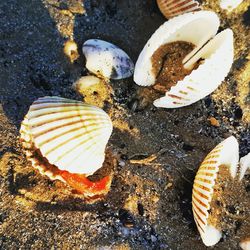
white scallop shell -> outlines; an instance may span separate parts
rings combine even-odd
[[[221,165],[225,165],[229,167],[230,172],[233,178],[236,176],[238,166],[239,156],[239,146],[237,141],[235,137],[231,136],[218,145],[209,153],[200,166],[195,178],[193,187],[192,198],[192,204],[194,219],[204,244],[207,246],[211,246],[215,244],[220,240],[221,236],[221,232],[212,225],[208,224],[208,220],[210,207],[213,195],[215,182],[216,182],[217,174]]]
[[[234,9],[244,1],[242,0],[220,0],[220,6],[221,8],[226,10],[230,12],[231,11]]]
[[[88,175],[93,173],[102,166],[105,156],[105,148],[112,132],[112,123],[108,115],[101,109],[78,101],[57,97],[43,97],[34,102],[31,106],[24,120],[20,132],[25,145],[32,142],[35,148],[39,149],[42,155],[48,160],[50,164],[54,165],[61,170],[66,170],[72,173],[84,174]]]
[[[169,19],[170,18],[189,12],[192,12],[201,10],[201,7],[198,1],[192,0],[157,0],[157,3],[160,10],[165,17]]]
[[[126,53],[118,47],[111,43],[101,40],[95,39],[91,39],[86,41],[83,45],[82,50],[86,58],[86,66],[89,71],[99,76],[110,79],[121,79],[130,77],[133,73],[134,69],[134,65],[132,61]]]
[[[151,37],[140,54],[135,67],[134,80],[138,85],[145,86],[149,86],[154,84],[156,78],[153,72],[151,58],[155,51],[162,45],[173,42],[180,41],[190,42],[196,46],[193,51],[186,56],[183,61],[184,67],[191,68],[200,58],[204,59],[203,63],[196,69],[194,70],[182,80],[177,82],[177,84],[168,91],[165,96],[154,101],[155,107],[176,108],[186,106],[191,104],[201,99],[215,90],[225,78],[229,71],[233,62],[233,32],[229,29],[225,30],[220,33],[211,40],[210,40],[216,33],[219,27],[219,21],[218,17],[214,12],[208,11],[200,11],[192,13],[187,13],[169,20],[162,25]]]

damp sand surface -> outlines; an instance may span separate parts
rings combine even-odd
[[[109,144],[118,161],[114,173],[110,191],[104,199],[94,203],[88,202],[61,181],[52,181],[38,173],[27,160],[19,142],[18,133],[22,119],[27,112],[31,103],[39,97],[54,95],[79,100],[84,99],[72,89],[72,84],[82,76],[87,75],[87,71],[84,67],[84,59],[79,48],[80,57],[73,63],[62,53],[65,41],[73,38],[80,49],[84,41],[91,38],[100,38],[116,44],[127,52],[135,62],[144,45],[155,30],[165,21],[154,1],[113,1],[109,0],[95,1],[84,1],[84,9],[81,0],[56,1],[52,0],[22,0],[0,1],[1,20],[0,53],[1,57],[0,72],[0,143],[0,248],[5,249],[163,249],[205,249],[193,220],[191,202],[193,180],[200,164],[206,155],[223,139],[233,134],[237,136],[240,144],[240,155],[245,155],[250,151],[249,124],[249,45],[249,0],[245,1],[238,10],[228,14],[218,8],[218,1],[213,0],[203,1],[207,9],[216,11],[222,20],[221,29],[232,27],[235,37],[235,62],[227,79],[213,94],[188,107],[172,110],[156,109],[149,100],[150,94],[147,89],[136,85],[131,79],[110,82],[112,102],[108,98],[103,107],[112,117],[114,128]],[[231,229],[223,232],[223,238],[213,249],[239,249],[239,242],[246,230],[245,221],[241,221]],[[210,116],[219,121],[219,126],[213,126],[209,121]],[[145,160],[137,165],[138,160]]]

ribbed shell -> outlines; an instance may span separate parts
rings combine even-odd
[[[24,120],[20,132],[25,145],[29,147],[29,140],[35,148],[39,149],[42,155],[48,160],[50,164],[54,165],[61,170],[66,170],[72,173],[86,174],[87,175],[93,173],[102,166],[105,156],[105,148],[110,136],[112,132],[112,123],[108,115],[102,109],[80,102],[58,97],[43,97],[34,102],[31,106]]]
[[[229,29],[223,31],[209,41],[216,33],[219,27],[219,21],[218,17],[214,12],[208,11],[199,11],[192,13],[187,13],[169,20],[162,25],[151,37],[140,54],[135,67],[134,80],[138,85],[149,86],[155,83],[156,77],[153,71],[153,66],[151,58],[155,51],[161,46],[168,43],[179,41],[184,41],[189,42],[195,45],[195,49],[184,58],[183,63],[185,68],[191,68],[200,59],[204,59],[200,65],[182,80],[177,82],[165,95],[165,96],[154,101],[155,107],[176,108],[186,106],[191,104],[201,99],[215,90],[222,82],[228,73],[233,62],[233,32]],[[207,41],[209,42],[204,46]]]
[[[216,182],[218,170],[221,165],[225,165],[229,167],[233,179],[236,175],[239,158],[239,146],[237,140],[232,136],[231,136],[218,145],[209,153],[200,166],[195,178],[193,186],[192,199],[192,207],[193,211],[194,219],[203,241],[206,246],[211,246],[215,244],[220,240],[221,234],[218,230],[211,225],[208,224],[208,221],[210,206],[213,197],[214,187]]]
[[[86,41],[83,45],[82,50],[86,58],[86,66],[89,71],[99,76],[110,79],[121,79],[131,77],[134,71],[134,64],[127,54],[117,46],[111,43],[101,40],[95,39],[91,39]]]
[[[157,0],[157,3],[160,10],[165,17],[169,19],[169,18],[189,12],[192,12],[201,10],[201,7],[198,1],[192,0]]]

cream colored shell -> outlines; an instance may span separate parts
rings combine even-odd
[[[189,12],[191,12],[201,10],[201,7],[198,1],[192,0],[157,0],[157,3],[160,10],[165,17],[169,19],[169,18]]]
[[[244,1],[242,0],[220,0],[220,6],[221,8],[226,10],[230,12],[231,11],[234,9]]]
[[[102,166],[105,156],[105,148],[110,136],[112,132],[112,123],[108,115],[102,109],[80,102],[59,97],[43,97],[34,102],[31,106],[22,124],[20,132],[24,145],[29,147],[31,142],[35,148],[39,149],[43,157],[47,159],[49,163],[56,166],[61,170],[66,170],[72,173],[76,173],[89,175],[93,173]]]
[[[246,156],[241,159],[239,165],[239,146],[237,141],[235,137],[231,136],[215,147],[207,156],[201,164],[195,178],[193,186],[192,199],[192,206],[194,218],[204,244],[207,246],[211,246],[216,244],[220,239],[222,235],[220,230],[216,229],[214,225],[210,225],[208,222],[210,207],[213,196],[214,190],[218,172],[221,165],[228,166],[229,170],[231,174],[232,178],[235,178],[239,169],[240,164],[240,176],[239,181],[242,179],[247,169],[250,168],[250,153]]]
[[[151,37],[142,50],[136,63],[134,75],[134,80],[138,85],[145,86],[149,86],[154,84],[156,79],[153,69],[151,58],[155,51],[161,46],[168,43],[179,41],[184,41],[192,43],[196,46],[193,51],[184,58],[183,63],[185,68],[192,68],[195,63],[203,58],[203,63],[199,65],[197,69],[194,70],[182,80],[177,82],[177,84],[173,87],[162,97],[154,101],[155,107],[176,108],[186,106],[191,104],[203,98],[215,90],[221,83],[227,75],[233,62],[233,32],[229,29],[225,30],[215,36],[220,24],[218,17],[214,12],[208,11],[199,11],[192,13],[187,13],[169,20],[162,25]]]

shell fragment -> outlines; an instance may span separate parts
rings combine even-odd
[[[201,7],[198,1],[192,0],[157,0],[157,3],[160,10],[165,17],[169,19],[169,18],[189,12],[193,12],[196,11],[201,10]]]
[[[226,10],[230,12],[231,11],[234,9],[244,1],[242,0],[221,0],[220,2],[220,6],[221,8]]]
[[[86,66],[88,70],[98,76],[103,77],[109,79],[121,79],[130,77],[133,73],[134,69],[134,65],[132,61],[126,53],[118,47],[108,42],[101,40],[95,39],[91,39],[86,41],[83,45],[82,50],[86,58]]]

